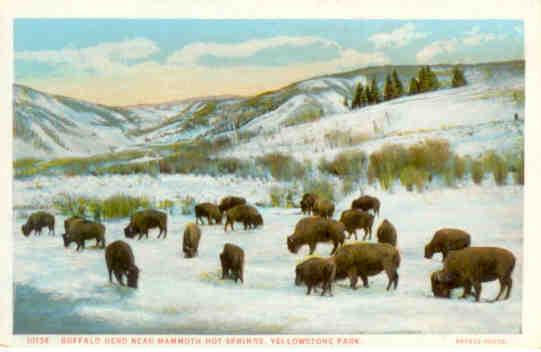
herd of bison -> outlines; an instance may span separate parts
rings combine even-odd
[[[287,237],[287,247],[291,253],[297,253],[302,246],[308,245],[310,255],[314,252],[318,242],[330,242],[334,245],[329,258],[311,257],[295,267],[295,285],[307,285],[307,294],[320,288],[322,297],[326,293],[332,296],[332,283],[337,280],[349,278],[351,288],[355,290],[359,276],[364,287],[368,287],[368,278],[384,271],[388,278],[387,290],[397,287],[399,279],[400,254],[397,248],[397,230],[389,220],[383,220],[376,232],[377,242],[371,242],[374,217],[379,215],[380,202],[377,198],[365,195],[353,200],[350,209],[342,212],[339,221],[333,220],[334,204],[313,194],[305,194],[300,203],[303,215],[308,215],[298,221],[292,234]],[[445,228],[435,232],[432,239],[425,247],[424,255],[427,259],[439,252],[443,257],[443,268],[431,274],[431,285],[434,296],[450,298],[452,289],[463,287],[463,299],[472,294],[473,286],[475,300],[480,301],[481,283],[499,279],[500,290],[494,301],[499,300],[505,290],[505,299],[509,298],[512,287],[512,274],[515,263],[515,256],[506,249],[494,247],[471,247],[471,235],[459,229]],[[113,274],[119,284],[124,285],[123,276],[127,277],[127,287],[137,288],[139,273],[130,245],[124,241],[116,241],[106,246],[104,225],[81,217],[71,217],[64,221],[65,232],[62,236],[65,248],[74,242],[78,251],[84,249],[86,240],[96,239],[96,245],[105,248],[105,261],[111,283]],[[234,230],[234,222],[242,223],[245,229],[263,226],[263,218],[256,208],[248,204],[244,198],[230,196],[222,199],[219,205],[208,203],[200,203],[195,206],[196,221],[186,225],[182,241],[182,248],[185,258],[191,258],[197,255],[201,234],[200,226],[207,220],[208,225],[221,224],[225,215],[224,231]],[[124,231],[126,238],[148,238],[149,229],[159,228],[159,237],[167,238],[167,214],[158,210],[148,209],[134,213]],[[219,256],[222,270],[222,279],[230,278],[244,283],[244,249],[226,242]],[[54,215],[41,211],[31,214],[22,228],[23,235],[29,236],[33,230],[39,236],[43,227],[54,235]],[[364,229],[363,241],[344,244],[347,232],[349,238],[354,235],[357,241],[357,229]]]

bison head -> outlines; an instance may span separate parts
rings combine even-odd
[[[263,219],[261,215],[259,214],[257,214],[255,220],[256,227],[257,226],[263,226]]]
[[[138,286],[138,284],[139,270],[137,266],[133,265],[128,269],[125,273],[127,277],[127,286],[136,289]]]
[[[427,259],[431,259],[433,257],[434,251],[431,245],[429,244],[428,243],[425,247],[425,252],[424,257]]]
[[[69,235],[65,233],[65,234],[62,235],[63,241],[64,243],[64,247],[67,248],[72,241],[69,236]]]
[[[222,213],[219,211],[217,211],[214,215],[213,213],[213,217],[216,224],[222,224],[223,213]]]
[[[124,231],[126,239],[127,238],[134,238],[136,234],[136,232],[133,226],[131,224],[126,227],[125,227]]]
[[[291,253],[296,254],[298,251],[299,247],[295,242],[295,241],[292,236],[288,236],[290,237],[287,237],[287,243],[288,249]]]
[[[431,281],[432,291],[435,297],[449,298],[451,294],[452,289],[456,287],[453,283],[453,279],[451,275],[444,273],[442,269],[441,271],[433,272],[431,276]]]
[[[183,249],[185,258],[191,258],[195,257],[196,253],[196,252],[195,248],[190,247],[185,245]]]
[[[29,224],[26,224],[22,225],[21,229],[24,236],[28,237],[30,234],[31,230],[31,226],[27,225]]]

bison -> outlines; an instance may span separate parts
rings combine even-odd
[[[209,225],[214,221],[215,224],[221,224],[222,220],[222,214],[219,208],[215,204],[206,202],[207,203],[201,203],[196,205],[195,207],[196,225],[199,221],[203,225],[203,218],[206,217]]]
[[[379,243],[387,243],[393,245],[391,246],[396,246],[397,240],[397,232],[395,228],[392,223],[385,219],[380,225],[377,230],[377,238]]]
[[[234,222],[241,222],[244,226],[244,231],[251,227],[256,227],[263,224],[262,218],[260,214],[255,207],[246,204],[242,204],[234,207],[230,209],[226,212],[226,222],[224,226],[224,231],[227,231],[228,225],[234,230]]]
[[[332,242],[334,246],[331,252],[331,255],[335,253],[339,245],[343,244],[345,239],[345,229],[342,223],[329,219],[316,216],[306,217],[298,221],[295,227],[293,234],[287,237],[287,244],[288,248],[291,253],[297,253],[301,246],[308,244],[310,251],[311,255],[315,250],[318,242]]]
[[[184,253],[185,258],[191,258],[197,256],[198,248],[201,236],[201,231],[197,224],[191,223],[187,223],[183,236],[183,240],[182,249]]]
[[[311,215],[313,212],[313,210],[315,203],[319,198],[316,194],[309,193],[305,193],[307,194],[304,194],[300,203],[301,210],[303,214]]]
[[[123,279],[124,274],[127,278],[127,286],[133,288],[137,288],[138,286],[139,269],[135,264],[134,256],[131,248],[129,244],[121,240],[117,240],[108,245],[105,251],[105,258],[110,281],[112,284],[112,272],[120,285],[125,286]]]
[[[295,271],[295,283],[298,287],[304,283],[307,287],[306,295],[310,294],[312,289],[320,285],[323,290],[320,296],[322,296],[328,291],[330,296],[332,296],[332,284],[335,278],[336,268],[333,257],[327,258],[319,258],[311,258],[297,265]]]
[[[364,287],[368,287],[368,277],[376,275],[383,271],[387,274],[388,280],[387,291],[394,285],[394,289],[397,288],[399,277],[397,269],[400,267],[400,254],[396,248],[386,243],[375,243],[359,242],[342,246],[336,253],[335,257],[336,269],[335,280],[349,278],[351,288],[356,290],[356,285],[359,277],[361,277]]]
[[[334,204],[330,201],[325,199],[317,199],[315,202],[312,210],[314,215],[315,215],[327,218],[332,218],[335,208]]]
[[[245,257],[243,249],[235,245],[227,242],[224,246],[222,251],[219,255],[222,269],[222,279],[231,278],[236,282],[240,279],[241,283],[243,283],[244,263],[244,257]]]
[[[343,211],[340,218],[340,222],[343,223],[346,229],[349,234],[348,239],[353,235],[355,236],[355,240],[357,240],[357,236],[356,229],[363,229],[364,233],[363,240],[368,236],[370,240],[372,236],[372,228],[373,224],[374,216],[366,212],[359,210],[353,209]]]
[[[372,209],[375,215],[378,216],[379,215],[380,207],[380,202],[378,198],[366,195],[358,198],[354,200],[353,201],[351,205],[351,209],[360,209],[364,211],[368,211],[368,210]]]
[[[69,228],[69,232],[62,235],[64,242],[64,246],[67,248],[74,241],[77,245],[76,251],[78,251],[85,248],[85,241],[87,240],[96,239],[96,246],[99,246],[101,243],[101,248],[105,248],[105,228],[103,224],[98,223],[87,220],[81,219],[76,219],[70,223]]]
[[[167,238],[167,214],[163,212],[157,210],[151,209],[146,209],[148,210],[139,211],[132,215],[130,219],[130,223],[128,225],[124,230],[125,236],[127,238],[133,238],[137,235],[139,235],[138,240],[139,240],[144,236],[148,237],[148,233],[149,229],[158,227],[160,231],[157,238],[161,237],[163,232],[163,239]]]
[[[222,199],[218,207],[220,211],[223,215],[226,211],[238,205],[242,205],[247,203],[245,198],[233,196],[229,196]]]
[[[491,302],[498,301],[505,290],[506,292],[505,299],[509,298],[512,287],[512,280],[511,276],[515,265],[516,260],[514,255],[509,250],[496,247],[469,247],[462,249],[449,252],[444,262],[444,266],[442,270],[435,272],[431,275],[432,290],[435,296],[449,298],[452,288],[464,287],[463,298],[467,297],[471,292],[472,286],[475,292],[475,300],[479,302],[482,288],[481,283],[499,280],[500,286],[500,290],[496,297]]]
[[[432,239],[425,247],[425,258],[429,259],[432,258],[434,253],[441,252],[443,257],[441,261],[444,261],[449,251],[462,249],[470,246],[471,240],[470,235],[464,231],[459,229],[447,228],[437,230]]]
[[[55,225],[55,219],[53,215],[49,213],[42,211],[37,211],[39,212],[32,213],[29,217],[24,225],[22,225],[21,229],[24,236],[28,237],[33,230],[35,233],[35,235],[41,235],[42,228],[47,227],[49,231],[49,235],[51,232],[54,237]]]

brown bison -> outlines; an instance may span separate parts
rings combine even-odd
[[[399,281],[398,269],[400,265],[400,254],[396,248],[386,243],[375,243],[360,242],[342,246],[336,253],[335,257],[336,269],[336,280],[340,279],[349,278],[351,288],[356,289],[356,285],[359,277],[361,277],[364,287],[368,287],[368,277],[376,275],[383,271],[388,275],[388,281],[387,289],[388,291],[393,283],[395,290]]]
[[[246,204],[247,203],[245,198],[232,196],[229,196],[222,199],[218,207],[220,211],[222,214],[228,210],[238,205]]]
[[[37,211],[39,212],[32,213],[29,217],[24,225],[22,225],[21,229],[24,236],[28,237],[33,230],[35,233],[35,235],[41,235],[42,228],[47,227],[49,231],[49,235],[51,232],[54,237],[55,225],[55,219],[53,215],[49,213],[41,211]]]
[[[231,278],[236,282],[240,279],[241,283],[243,283],[244,263],[244,251],[239,247],[235,245],[227,242],[224,246],[222,253],[220,253],[220,259],[222,270],[222,279]]]
[[[332,284],[335,278],[336,268],[333,257],[328,258],[311,258],[297,265],[296,270],[295,283],[298,287],[304,283],[307,287],[307,296],[311,293],[312,288],[314,288],[314,292],[317,286],[321,286],[323,290],[320,296],[322,296],[328,291],[330,296],[332,296]]]
[[[334,246],[331,252],[331,255],[335,253],[339,245],[343,244],[345,239],[345,229],[342,223],[329,219],[316,216],[306,217],[298,221],[295,227],[293,234],[287,237],[287,244],[288,248],[291,253],[297,253],[300,248],[304,245],[308,245],[311,255],[315,250],[318,242],[332,242]]]
[[[304,194],[300,203],[301,210],[303,214],[311,215],[312,214],[315,203],[319,198],[316,194],[309,193],[305,193],[307,194]]]
[[[377,230],[377,238],[379,243],[387,243],[393,245],[391,246],[396,246],[397,240],[397,232],[395,228],[392,223],[385,219],[380,225]]]
[[[74,241],[77,245],[76,251],[78,251],[85,248],[85,241],[87,240],[96,239],[96,246],[99,246],[101,243],[101,248],[105,248],[105,228],[102,224],[82,219],[76,219],[69,224],[69,232],[62,235],[64,242],[64,246],[67,248]]]
[[[64,225],[65,233],[67,233],[69,232],[69,228],[70,224],[76,220],[87,220],[83,217],[79,216],[73,216],[69,218],[64,220]]]
[[[123,279],[124,274],[127,278],[127,286],[133,288],[137,288],[138,286],[139,269],[135,264],[134,256],[131,247],[126,242],[119,240],[108,245],[105,251],[105,258],[110,281],[112,284],[112,273],[114,273],[116,280],[120,285],[125,286]]]
[[[315,215],[327,218],[332,218],[333,214],[334,214],[335,208],[334,204],[331,201],[324,199],[319,198],[315,202],[312,210],[314,215]]]
[[[127,238],[133,238],[137,235],[139,235],[138,240],[139,240],[144,236],[148,237],[148,233],[149,229],[155,228],[159,228],[160,232],[157,238],[159,238],[164,234],[163,238],[165,239],[167,236],[167,214],[163,212],[157,210],[151,209],[146,209],[148,210],[139,211],[132,215],[130,219],[130,223],[128,225],[124,230],[125,236]]]
[[[362,196],[354,200],[351,205],[351,209],[360,209],[364,211],[367,211],[371,209],[373,210],[375,215],[377,216],[379,215],[380,207],[380,202],[378,198],[366,195],[367,196]]]
[[[367,236],[371,239],[374,216],[366,212],[359,210],[353,209],[343,211],[340,218],[340,222],[344,224],[346,230],[349,234],[348,239],[353,235],[355,236],[355,240],[357,240],[357,236],[356,229],[363,229],[364,233],[363,240],[365,240]]]
[[[198,248],[201,236],[201,232],[197,224],[191,223],[187,223],[183,236],[183,242],[182,247],[184,254],[185,258],[191,258],[197,256]]]
[[[219,208],[214,204],[206,202],[207,203],[201,203],[196,205],[195,208],[196,224],[199,223],[203,224],[203,218],[206,217],[209,225],[212,225],[213,220],[215,224],[221,224],[222,220],[222,214]]]
[[[509,251],[503,248],[491,247],[469,247],[462,249],[449,252],[444,262],[444,266],[442,270],[435,272],[431,275],[432,290],[435,296],[449,298],[452,288],[464,287],[463,298],[470,294],[473,286],[476,301],[480,301],[481,287],[481,283],[499,280],[500,285],[500,289],[498,294],[492,302],[499,300],[504,291],[506,290],[506,294],[504,299],[508,299],[510,295],[512,287],[512,280],[511,276],[515,265],[515,256]]]
[[[241,204],[234,207],[230,209],[226,212],[226,222],[224,226],[224,231],[227,231],[228,224],[234,231],[234,222],[241,222],[244,226],[244,230],[254,227],[253,228],[263,224],[263,220],[260,214],[256,208],[250,205],[245,204]]]
[[[429,259],[432,258],[434,253],[441,252],[443,257],[442,262],[446,258],[449,251],[462,249],[470,246],[471,240],[470,235],[464,231],[459,229],[448,228],[444,228],[439,230],[434,234],[432,239],[425,247],[425,258]]]

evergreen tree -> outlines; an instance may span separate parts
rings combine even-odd
[[[431,70],[428,65],[421,68],[418,73],[419,92],[426,92],[438,89],[440,88],[440,84],[438,79],[435,73]]]
[[[397,98],[403,95],[404,93],[404,91],[402,83],[395,69],[392,72],[392,77],[391,79],[393,87],[393,97],[396,98]]]
[[[369,104],[369,92],[368,87],[364,87],[366,88],[362,91],[361,98],[361,106],[363,106],[363,107]]]
[[[352,102],[352,104],[351,108],[354,109],[359,108],[361,105],[362,88],[362,84],[360,83],[358,83],[355,90]]]
[[[439,89],[440,88],[440,84],[438,79],[435,73],[431,70],[429,66],[427,66],[428,77],[429,83],[429,89],[430,91]]]
[[[372,79],[371,84],[369,89],[369,93],[368,95],[369,99],[368,103],[371,104],[376,104],[380,102],[381,101],[379,91],[375,79]]]
[[[408,93],[410,95],[418,94],[419,92],[419,83],[415,77],[412,77],[410,81]]]
[[[464,72],[457,66],[456,65],[453,69],[452,87],[458,87],[463,86],[467,84],[464,74]]]
[[[395,94],[393,85],[390,75],[387,75],[385,81],[384,89],[383,93],[384,97],[384,101],[387,101],[393,99]]]

